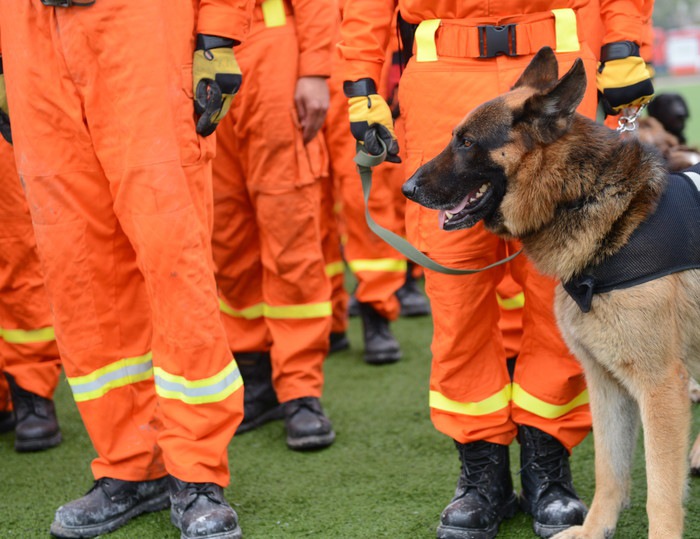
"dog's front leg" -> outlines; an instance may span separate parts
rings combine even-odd
[[[687,398],[688,375],[685,367],[680,360],[664,361],[665,369],[661,378],[651,383],[647,380],[640,389],[640,407],[644,432],[647,479],[647,511],[649,519],[649,538],[681,539],[683,531],[683,502],[688,478],[687,452],[691,418],[690,405]]]
[[[620,512],[629,502],[632,462],[639,429],[639,410],[636,402],[608,371],[600,367],[596,361],[589,359],[583,362],[589,392],[593,426],[595,457],[595,493],[590,509],[582,526],[571,528],[556,535],[554,539],[610,539],[614,534]]]

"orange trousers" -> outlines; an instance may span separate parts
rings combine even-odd
[[[366,223],[365,207],[360,179],[353,159],[356,153],[356,142],[349,129],[348,104],[342,90],[342,80],[338,67],[341,58],[336,54],[334,58],[334,70],[329,81],[331,101],[324,128],[324,134],[330,156],[331,173],[339,184],[342,203],[342,214],[347,236],[344,246],[344,257],[357,281],[355,295],[358,301],[371,304],[377,312],[391,321],[399,317],[400,305],[395,293],[406,280],[406,258],[371,231]],[[395,202],[404,176],[403,167],[387,163],[374,168],[373,188],[368,206],[373,218],[382,226],[400,235],[404,234],[402,208]]]
[[[242,381],[221,324],[210,247],[212,216],[211,163],[214,141],[196,136],[193,116],[191,67],[196,13],[192,2],[111,0],[97,2],[89,8],[47,8],[37,0],[0,5],[0,20],[13,22],[2,27],[2,49],[18,169],[24,182],[49,296],[55,316],[56,337],[69,383],[97,455],[91,466],[96,479],[105,476],[126,480],[147,480],[171,474],[186,482],[214,482],[223,486],[229,482],[227,447],[243,415]]]
[[[13,376],[20,387],[45,398],[51,399],[57,386],[61,367],[59,355],[54,335],[53,319],[43,281],[30,215],[17,172],[12,147],[1,140],[0,146],[0,375],[4,372]],[[3,383],[1,393],[6,395],[6,387]],[[6,402],[0,394],[0,403]]]
[[[496,290],[506,271],[504,266],[473,275],[451,276],[426,270],[426,289],[433,309],[434,331],[432,346],[433,359],[430,386],[431,417],[437,429],[462,443],[478,440],[509,444],[517,434],[517,424],[534,426],[554,436],[570,449],[581,441],[589,431],[591,423],[587,392],[581,367],[568,351],[560,336],[552,311],[554,281],[537,273],[522,254],[509,264],[513,280],[524,290],[523,329],[521,348],[512,384],[507,371],[503,338],[498,326],[499,312]],[[414,55],[403,74],[399,91],[402,114],[406,123],[406,157],[408,174],[439,153],[449,141],[453,129],[472,108],[510,88],[530,60],[531,56],[512,57],[500,56],[488,60],[442,56],[435,62],[418,63]],[[407,236],[416,246],[441,263],[455,267],[476,268],[490,264],[518,249],[484,230],[482,224],[467,230],[448,232],[438,229],[437,212],[409,202],[406,210]],[[591,116],[595,113],[595,58],[583,41],[579,52],[558,54],[562,75],[576,58],[582,55],[589,75],[588,91],[579,111]]]
[[[237,58],[246,78],[229,114],[217,129],[217,156],[214,161],[215,222],[213,248],[218,286],[222,300],[222,315],[233,352],[270,350],[274,387],[281,402],[306,396],[321,397],[323,382],[322,365],[328,350],[331,321],[330,284],[321,247],[320,213],[321,177],[327,174],[328,160],[325,146],[319,136],[304,146],[294,106],[294,95],[298,73],[298,43],[293,17],[288,16],[284,26],[266,27],[263,21],[254,21],[247,41],[236,50]]]

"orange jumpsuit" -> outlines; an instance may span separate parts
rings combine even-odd
[[[215,221],[213,248],[224,323],[233,352],[270,351],[274,386],[280,402],[308,396],[321,397],[323,381],[322,365],[328,350],[331,319],[330,287],[321,246],[320,217],[320,177],[327,174],[328,158],[322,139],[318,136],[304,145],[293,100],[298,77],[311,76],[329,77],[331,55],[337,20],[337,8],[332,0],[293,0],[291,4],[277,0],[256,1],[251,31],[245,43],[235,52],[242,71],[249,74],[234,102],[230,113],[218,128],[217,151],[214,167]]]
[[[59,355],[54,335],[53,318],[44,286],[31,220],[16,168],[12,147],[4,141],[0,141],[0,247],[0,378],[4,372],[12,375],[20,387],[43,398],[52,399],[57,386],[61,367]],[[7,385],[3,384],[0,396],[0,403],[5,403]]]
[[[333,66],[329,82],[331,97],[331,102],[324,129],[325,138],[330,156],[332,174],[340,186],[343,220],[347,233],[343,256],[357,280],[357,287],[354,293],[358,301],[370,304],[380,315],[389,320],[397,320],[400,310],[400,305],[395,293],[404,283],[407,265],[404,257],[370,230],[365,220],[365,207],[360,179],[353,158],[356,153],[356,142],[347,128],[349,124],[347,101],[342,91],[343,77],[340,54],[336,50],[333,59]],[[381,225],[400,235],[405,234],[401,207],[396,204],[396,193],[400,193],[400,186],[403,181],[403,166],[385,163],[375,169],[372,191],[368,206],[373,218]],[[385,82],[389,77],[388,62],[380,80]],[[384,91],[386,84],[381,84],[377,87]]]
[[[552,312],[554,281],[536,273],[524,255],[509,264],[514,280],[524,289],[523,332],[521,348],[512,383],[506,370],[504,345],[498,326],[499,311],[495,290],[504,272],[503,267],[468,276],[450,276],[426,270],[426,288],[433,309],[434,331],[432,346],[433,360],[430,384],[431,418],[438,429],[461,443],[483,440],[508,445],[516,435],[518,424],[533,426],[553,435],[569,449],[579,443],[591,429],[588,397],[582,371],[561,340]],[[495,3],[448,0],[398,0],[403,19],[414,24],[428,21],[417,34],[416,52],[402,75],[399,96],[406,132],[405,153],[407,174],[440,152],[449,141],[453,127],[475,106],[509,89],[537,51],[546,44],[557,50],[558,39],[572,52],[557,52],[563,74],[577,57],[583,58],[589,77],[588,90],[579,111],[593,117],[596,103],[595,77],[596,55],[588,46],[582,21],[571,18],[588,0],[507,0]],[[415,246],[445,265],[470,268],[486,266],[518,248],[486,232],[481,224],[469,230],[446,232],[438,228],[436,212],[408,202],[406,217],[408,238]],[[354,81],[368,76],[378,81],[395,4],[395,0],[350,0],[345,9],[340,49],[345,60],[344,79]],[[639,0],[601,0],[608,42],[638,35],[641,22],[637,15]],[[516,55],[480,58],[478,25],[499,25],[516,23]],[[556,14],[551,9],[574,9]]]
[[[55,324],[56,337],[69,384],[97,454],[91,468],[96,478],[109,477],[132,481],[156,479],[169,473],[186,482],[212,482],[225,486],[229,480],[227,447],[243,415],[242,379],[232,357],[220,319],[210,246],[212,216],[211,163],[215,140],[196,135],[192,96],[192,62],[196,32],[241,40],[248,26],[250,9],[245,0],[148,0],[99,0],[90,7],[47,8],[38,0],[0,3],[3,56],[17,167],[25,187]]]

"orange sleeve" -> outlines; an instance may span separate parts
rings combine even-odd
[[[603,44],[606,44],[618,41],[632,41],[641,45],[644,40],[645,28],[645,13],[653,8],[653,0],[601,0],[601,16],[605,30]]]
[[[391,32],[392,22],[396,6],[396,0],[347,0],[344,7],[343,18],[341,29],[341,41],[338,46],[343,60],[342,75],[344,80],[355,81],[362,78],[371,78],[378,86],[386,53],[386,48]]]
[[[254,5],[254,0],[200,0],[197,28],[197,33],[205,34],[234,39],[241,43],[249,31],[252,13]]]
[[[338,23],[339,25],[337,0],[292,0],[295,21],[299,43],[299,76],[321,76],[330,77],[332,59]]]

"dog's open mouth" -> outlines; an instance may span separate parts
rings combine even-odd
[[[464,198],[460,204],[448,210],[440,210],[438,216],[440,229],[451,230],[472,226],[481,219],[480,210],[486,206],[491,197],[492,191],[490,182],[486,182],[477,189],[473,190]]]

